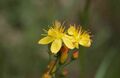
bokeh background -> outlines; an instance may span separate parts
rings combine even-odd
[[[68,66],[69,73],[67,78],[120,78],[120,0],[0,0],[0,78],[41,78],[41,76],[45,69],[48,63],[49,57],[48,53],[48,48],[47,46],[39,45],[37,43],[40,38],[42,38],[41,33],[44,33],[43,30],[48,28],[48,25],[51,25],[54,20],[59,20],[63,22],[64,20],[66,25],[71,24],[78,24],[82,25],[83,28],[87,29],[91,32],[93,43],[92,41],[92,46],[89,48],[80,47],[79,52],[80,50],[79,59],[74,62]]]

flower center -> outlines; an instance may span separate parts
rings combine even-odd
[[[61,28],[52,28],[48,30],[48,35],[54,38],[59,38],[59,39],[63,37],[64,33],[63,34],[63,29]]]

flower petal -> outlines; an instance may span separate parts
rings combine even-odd
[[[70,40],[70,36],[69,38],[67,35],[62,38],[64,43],[68,48],[73,49],[74,47],[74,46],[71,39]]]
[[[91,41],[89,33],[85,32],[84,31],[80,37],[79,44],[86,47],[90,47],[91,45]]]
[[[76,30],[74,26],[70,26],[67,32],[68,32],[69,35],[73,35],[74,34]]]
[[[75,43],[75,46],[78,50],[79,46],[79,43]]]
[[[39,40],[38,43],[39,44],[48,44],[54,40],[54,38],[48,36],[46,37],[45,37]]]
[[[55,54],[59,51],[62,45],[62,43],[61,39],[55,39],[52,44],[51,47],[51,52]]]
[[[79,42],[79,44],[86,47],[90,47],[91,45],[91,40],[89,39],[81,39]]]

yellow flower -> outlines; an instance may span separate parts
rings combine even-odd
[[[38,43],[41,44],[48,44],[52,42],[51,47],[52,48],[50,48],[52,53],[56,54],[60,49],[62,46],[62,42],[64,42],[64,43],[68,48],[73,49],[74,47],[71,40],[70,40],[69,36],[65,33],[64,34],[64,29],[65,29],[61,24],[60,22],[56,21],[55,22],[51,28],[47,31],[47,36],[41,39],[40,39]]]
[[[88,32],[81,29],[83,28],[80,27],[76,28],[74,24],[74,26],[70,25],[70,26],[67,32],[68,32],[69,35],[71,35],[71,39],[74,45],[74,47],[79,48],[79,44],[86,47],[90,47],[91,45],[91,41],[90,36]]]

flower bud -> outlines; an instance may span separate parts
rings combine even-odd
[[[60,63],[62,64],[66,62],[64,61],[66,61],[68,57],[68,53],[69,49],[65,46],[63,46],[60,51],[61,52],[60,59]]]
[[[65,46],[61,46],[63,47],[60,49],[61,54],[63,52],[68,52],[69,50],[69,48],[64,45]]]
[[[64,61],[66,61],[68,57],[68,53],[67,52],[63,52],[61,53],[60,62],[62,64],[66,62]]]
[[[73,60],[74,59],[77,59],[79,56],[79,52],[78,51],[74,51],[72,55]]]

